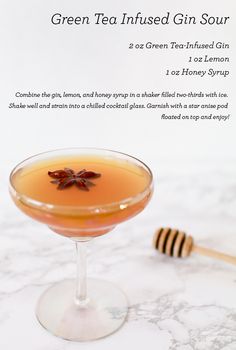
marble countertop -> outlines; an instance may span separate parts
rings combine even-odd
[[[112,281],[119,285],[127,294],[130,305],[128,320],[118,332],[106,338],[88,343],[75,343],[56,338],[44,330],[38,323],[34,314],[35,305],[41,293],[51,284],[64,278],[73,277],[75,272],[74,259],[74,246],[69,240],[54,234],[45,227],[25,216],[12,204],[7,192],[7,174],[3,174],[0,190],[2,198],[0,204],[0,350],[64,350],[85,349],[96,350],[125,349],[129,346],[136,349],[187,350],[236,350],[236,266],[194,254],[186,259],[173,259],[159,254],[151,247],[152,237],[155,229],[161,226],[177,227],[193,235],[197,244],[236,255],[236,161],[230,160],[221,165],[216,162],[185,162],[173,165],[163,162],[158,164],[155,195],[150,205],[142,214],[118,227],[113,232],[91,242],[88,269],[89,276],[98,277]]]

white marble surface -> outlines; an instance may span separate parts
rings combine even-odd
[[[192,234],[199,244],[236,255],[236,163],[234,159],[220,162],[193,162],[171,163],[160,161],[154,171],[159,174],[156,183],[156,190],[151,204],[142,214],[117,228],[114,232],[96,240],[91,244],[89,260],[89,275],[103,278],[117,283],[127,294],[130,304],[128,320],[121,330],[107,338],[89,343],[77,343],[64,341],[49,334],[37,323],[34,313],[35,305],[41,293],[51,284],[62,279],[74,276],[74,248],[70,241],[51,232],[46,228],[20,213],[11,202],[7,192],[7,173],[2,171],[0,213],[1,234],[0,239],[0,350],[63,350],[86,349],[97,350],[124,349],[128,348],[156,350],[236,350],[236,266],[194,255],[185,260],[176,260],[159,254],[151,248],[152,235],[156,227],[166,225],[181,228]]]

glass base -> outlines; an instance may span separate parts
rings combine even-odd
[[[75,280],[65,280],[54,285],[49,288],[44,292],[39,300],[36,311],[36,316],[43,327],[53,334],[66,340],[79,341],[86,341],[98,339],[106,336],[118,330],[123,324],[126,318],[128,310],[128,303],[125,295],[121,290],[111,283],[102,280],[88,279],[87,283],[88,295],[88,301],[82,305],[76,305],[74,300],[75,296]]]

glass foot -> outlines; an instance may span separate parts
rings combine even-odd
[[[67,340],[78,341],[86,341],[98,339],[106,336],[114,332],[120,328],[124,322],[126,318],[128,310],[128,303],[125,295],[121,290],[111,283],[102,280],[88,279],[87,285],[88,293],[88,300],[86,304],[77,306],[75,303],[75,280],[65,280],[54,285],[47,289],[42,295],[39,300],[36,311],[36,315],[42,326],[50,332],[57,336]]]

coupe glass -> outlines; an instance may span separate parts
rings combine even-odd
[[[153,191],[153,179],[151,171],[142,161],[125,154],[110,150],[86,148],[74,148],[70,149],[56,150],[39,154],[26,159],[15,167],[10,174],[10,194],[16,205],[26,214],[36,220],[48,225],[53,231],[69,238],[75,242],[77,257],[77,272],[75,280],[68,279],[53,285],[46,290],[40,298],[36,308],[36,316],[42,326],[56,336],[69,340],[78,341],[87,341],[104,337],[114,332],[121,327],[126,318],[128,307],[127,299],[124,293],[112,283],[98,279],[87,279],[86,272],[86,245],[93,238],[104,234],[110,231],[118,224],[134,216],[143,210],[149,201]],[[75,206],[64,204],[57,205],[32,198],[17,187],[17,177],[22,175],[22,171],[45,161],[49,165],[57,159],[72,159],[82,157],[99,157],[105,161],[115,160],[130,164],[146,174],[146,184],[142,190],[129,197],[123,198],[119,201],[110,202],[102,205]]]

